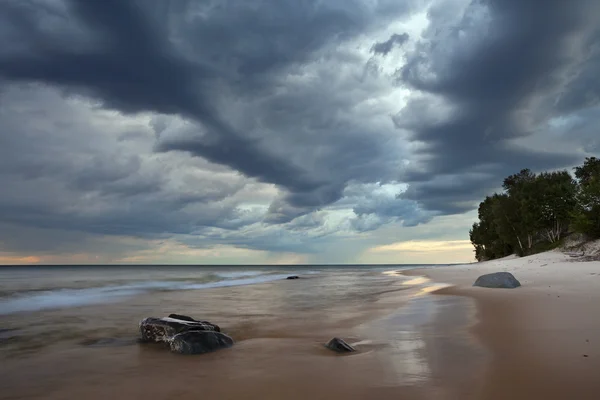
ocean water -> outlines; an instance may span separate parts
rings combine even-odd
[[[76,266],[0,267],[0,315],[77,307],[100,304],[124,302],[134,296],[157,292],[198,291],[214,288],[253,285],[282,280],[291,275],[311,277],[321,274],[344,276],[368,272],[376,274],[416,267],[414,265],[338,266],[209,266],[143,266]]]
[[[455,335],[470,324],[474,309],[468,299],[451,296],[429,296],[430,291],[441,284],[424,278],[403,275],[402,271],[413,265],[342,266],[237,266],[233,267],[177,266],[90,266],[0,267],[0,381],[0,392],[4,397],[52,400],[83,398],[90,400],[111,398],[194,399],[203,395],[218,398],[399,398],[399,393],[391,388],[422,385],[435,377],[436,386],[445,373],[472,376],[471,346],[467,336]],[[171,354],[164,346],[138,343],[140,321],[147,317],[164,317],[172,312],[214,322],[236,342],[233,348],[196,357],[183,357]],[[357,347],[358,352],[341,357],[323,347],[333,337],[340,337]],[[446,359],[461,361],[448,367],[439,362],[447,352],[460,355]],[[375,388],[390,390],[391,397],[379,396]],[[285,280],[290,275],[299,275],[301,280]]]

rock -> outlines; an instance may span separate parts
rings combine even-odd
[[[510,272],[498,272],[480,276],[476,281],[473,286],[477,286],[489,288],[516,288],[522,285],[520,283]]]
[[[289,276],[285,279],[291,280],[295,279],[299,279],[299,276],[295,276],[296,275],[292,276]]]
[[[166,318],[156,318],[152,317],[146,318],[140,322],[141,343],[163,343],[169,346],[171,351],[182,354],[199,354],[214,351],[219,349],[231,347],[234,343],[232,338],[220,332],[219,326],[206,321],[202,321],[196,320],[188,316],[176,314],[171,314]],[[105,344],[104,343],[89,343],[93,345]]]
[[[173,336],[169,341],[171,351],[180,354],[199,354],[206,353],[233,346],[234,342],[232,338],[222,333],[214,331],[187,331]]]
[[[175,319],[192,322],[198,322],[193,318],[188,316],[177,314],[171,314],[167,317],[170,318]]]
[[[335,337],[335,338],[331,339],[325,346],[329,349],[339,353],[352,352],[356,351],[355,348],[350,345],[343,340],[339,338]]]
[[[142,342],[167,342],[175,335],[183,332],[194,331],[213,331],[220,332],[219,326],[206,321],[187,321],[179,319],[169,318],[159,318],[149,317],[141,321],[139,325],[140,329],[141,337]]]

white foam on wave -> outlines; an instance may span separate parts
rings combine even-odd
[[[156,290],[174,291],[179,290],[197,290],[224,287],[248,285],[270,282],[286,278],[289,274],[268,274],[236,279],[227,279],[214,282],[198,283],[163,281],[138,282],[124,285],[78,289],[60,289],[45,291],[18,293],[12,296],[0,299],[0,315],[22,312],[29,312],[52,309],[65,308],[120,301],[124,298]]]
[[[215,272],[214,275],[226,279],[232,279],[248,277],[262,275],[267,273],[264,271],[229,271],[225,272],[219,271],[220,272]]]

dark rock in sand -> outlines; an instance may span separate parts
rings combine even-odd
[[[175,335],[183,332],[194,331],[213,331],[220,332],[219,326],[206,321],[187,321],[179,319],[169,318],[159,318],[149,317],[141,321],[139,327],[140,325],[141,340],[144,342],[167,342]]]
[[[299,276],[289,276],[285,279],[291,280],[295,279],[299,279]]]
[[[510,272],[498,272],[480,276],[476,281],[473,286],[476,286],[490,288],[516,288],[522,285],[520,283]]]
[[[188,331],[175,335],[169,342],[169,344],[172,352],[183,354],[199,354],[206,353],[233,346],[234,342],[232,338],[222,333],[214,331]]]
[[[356,351],[355,348],[350,345],[343,340],[341,339],[336,337],[336,338],[331,339],[325,346],[329,349],[339,353],[353,352]]]
[[[191,322],[198,322],[193,318],[188,316],[177,314],[171,314],[167,317],[169,318],[181,320]]]

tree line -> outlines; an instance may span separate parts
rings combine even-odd
[[[500,258],[511,254],[528,255],[556,247],[566,235],[576,232],[583,234],[590,239],[600,238],[600,159],[588,157],[582,165],[574,168],[574,177],[566,170],[552,172],[532,173],[528,168],[504,179],[502,187],[504,191],[486,197],[480,204],[478,210],[479,221],[474,223],[469,233],[471,242],[475,248],[475,256],[478,261]]]

